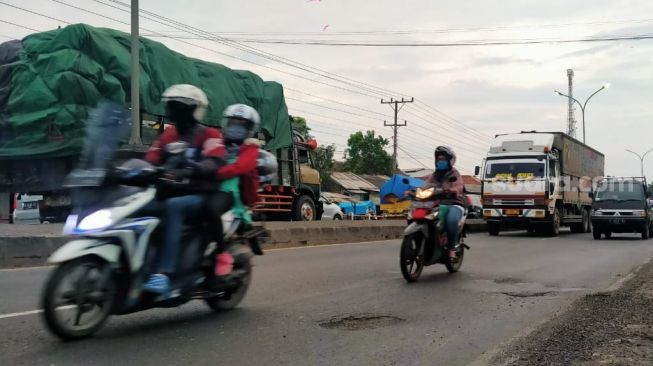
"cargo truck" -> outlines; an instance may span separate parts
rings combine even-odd
[[[531,232],[540,230],[557,237],[561,226],[569,226],[574,233],[591,232],[591,223],[590,216],[592,203],[591,194],[595,187],[595,183],[604,173],[604,154],[561,132],[531,132],[497,135],[494,140],[484,162],[482,170],[482,186],[483,214],[490,235],[497,236],[505,226],[523,228]],[[477,174],[481,172],[481,167],[476,167]]]

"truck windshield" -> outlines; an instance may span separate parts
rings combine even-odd
[[[485,176],[486,179],[502,178],[503,179],[520,179],[543,178],[545,174],[545,166],[544,162],[492,162],[487,165]]]
[[[642,185],[635,182],[616,182],[612,183],[605,183],[600,185],[597,190],[595,200],[597,201],[616,201],[620,202],[629,201],[643,201],[645,198],[645,194]]]

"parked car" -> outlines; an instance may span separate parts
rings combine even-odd
[[[39,195],[31,195],[18,193],[15,197],[15,208],[13,212],[13,224],[41,224],[40,203],[43,200],[43,196]]]
[[[322,202],[324,211],[322,215],[322,220],[342,220],[344,216],[343,212],[338,204],[334,203],[322,195],[319,200]]]

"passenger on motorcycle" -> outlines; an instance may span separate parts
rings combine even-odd
[[[166,172],[166,178],[178,181],[187,178],[196,178],[214,181],[217,169],[224,163],[225,149],[221,132],[213,128],[208,128],[200,125],[208,106],[208,98],[202,90],[192,85],[180,84],[171,86],[163,93],[162,100],[165,104],[167,117],[174,125],[167,128],[153,144],[147,153],[145,159],[155,165],[165,165],[170,156],[166,151],[166,145],[183,140],[189,145],[185,153],[187,160],[187,165]],[[163,243],[157,259],[155,271],[144,286],[144,290],[157,293],[167,293],[170,289],[170,277],[175,273],[184,221],[189,217],[200,215],[208,194],[197,193],[173,197],[163,197],[144,209],[146,211],[160,214],[164,223],[163,230]]]
[[[440,213],[447,213],[443,216],[439,217],[446,231],[448,239],[449,258],[456,258],[455,246],[457,245],[461,231],[460,228],[465,212],[465,204],[463,196],[463,180],[458,170],[454,167],[456,160],[456,156],[451,148],[444,146],[439,146],[435,149],[436,171],[428,178],[426,183],[433,185],[444,190],[444,197],[440,202],[441,208]]]
[[[253,137],[260,124],[260,117],[255,109],[242,103],[228,106],[223,113],[222,128],[226,149],[226,158],[227,164],[218,169],[217,177],[221,182],[220,192],[212,194],[208,201],[208,207],[210,215],[209,221],[217,223],[215,232],[218,250],[216,259],[215,274],[219,278],[231,273],[233,266],[234,258],[225,247],[221,217],[225,212],[232,210],[235,216],[248,223],[252,222],[246,206],[253,206],[257,200],[259,180],[257,172],[257,160],[259,153],[259,141]]]

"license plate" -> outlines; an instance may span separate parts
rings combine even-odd
[[[38,202],[34,201],[32,202],[23,202],[22,205],[23,210],[33,210],[38,208]]]
[[[417,209],[421,208],[425,209],[429,209],[433,207],[433,203],[431,202],[426,202],[414,201],[412,204],[412,208]]]
[[[520,210],[518,209],[507,209],[504,211],[505,215],[510,216],[518,216],[520,214]]]
[[[622,219],[612,219],[611,222],[613,224],[623,224],[626,222]]]

